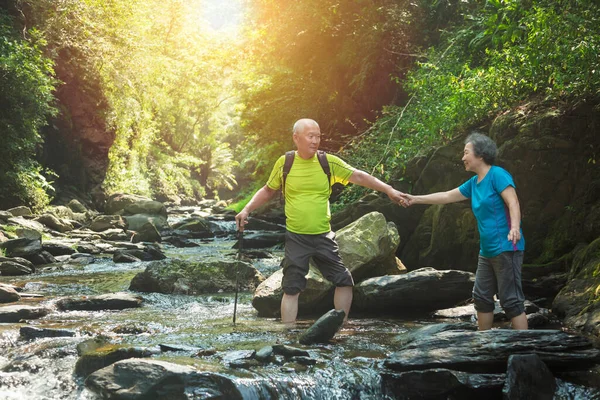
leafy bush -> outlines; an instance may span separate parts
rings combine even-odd
[[[55,113],[52,95],[56,82],[52,76],[53,70],[51,61],[43,56],[41,49],[45,44],[35,29],[27,31],[27,39],[21,39],[13,29],[13,20],[0,10],[0,94],[0,132],[2,132],[2,146],[0,146],[0,159],[2,164],[0,176],[0,204],[3,208],[24,204],[35,210],[40,210],[50,201],[47,192],[51,187],[42,174],[40,166],[35,160],[35,153],[38,146],[42,141],[39,131],[47,122],[47,117]]]

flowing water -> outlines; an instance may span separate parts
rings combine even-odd
[[[86,389],[81,378],[74,375],[74,367],[78,357],[75,345],[85,340],[101,336],[118,345],[139,346],[157,348],[159,344],[175,344],[210,350],[203,357],[191,352],[162,352],[153,358],[192,366],[205,371],[219,372],[235,378],[236,384],[246,399],[384,399],[379,373],[384,359],[396,349],[395,336],[433,321],[407,321],[391,318],[362,318],[353,320],[339,332],[330,344],[312,347],[309,351],[318,364],[311,366],[278,362],[251,369],[232,369],[227,364],[228,357],[240,350],[257,350],[265,346],[281,343],[294,345],[299,334],[315,320],[301,320],[293,330],[270,318],[259,318],[251,305],[251,293],[241,293],[237,310],[237,325],[232,324],[234,294],[229,293],[195,296],[143,293],[144,307],[119,311],[59,311],[54,307],[52,312],[42,319],[13,324],[0,324],[0,400],[47,399],[97,399],[96,395]],[[144,269],[147,263],[117,264],[107,255],[96,257],[95,262],[87,265],[68,265],[23,277],[2,277],[1,281],[24,287],[24,292],[43,294],[43,299],[23,299],[22,304],[42,304],[52,308],[55,301],[64,296],[93,295],[127,290],[133,276]],[[167,256],[192,260],[236,256],[231,248],[235,241],[230,237],[204,241],[196,240],[202,246],[182,249],[165,246]],[[74,329],[78,335],[68,338],[46,338],[27,342],[19,337],[19,328],[26,325],[39,327]],[[558,398],[570,399],[585,398],[600,398],[595,390],[560,381]],[[273,251],[273,257],[253,263],[266,276],[278,269],[282,251]],[[231,230],[230,223],[224,227]]]

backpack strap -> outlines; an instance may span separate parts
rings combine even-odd
[[[282,173],[282,181],[281,192],[284,199],[285,197],[285,185],[287,177],[291,169],[295,156],[295,152],[296,151],[292,150],[285,153],[285,160]]]
[[[331,193],[331,175],[330,166],[326,156],[326,152],[322,151],[323,150],[318,150],[317,153],[317,157],[322,168],[327,177],[328,185]]]
[[[285,186],[287,177],[290,171],[295,158],[295,151],[292,150],[285,153],[285,160],[282,172],[282,182],[281,191],[283,199],[285,199]],[[331,172],[329,163],[326,156],[326,152],[319,150],[317,152],[317,157],[323,171],[327,177],[328,185],[331,192]]]

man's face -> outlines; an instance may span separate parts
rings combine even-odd
[[[321,138],[321,132],[319,127],[315,125],[307,125],[299,132],[294,134],[293,137],[294,142],[296,145],[298,150],[298,154],[302,157],[306,159],[310,158],[315,155],[319,147],[320,142]]]

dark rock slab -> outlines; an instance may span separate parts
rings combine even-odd
[[[8,285],[2,284],[0,284],[0,303],[9,303],[19,301],[21,297],[19,293],[12,287]]]
[[[506,400],[518,400],[522,399],[541,400],[552,400],[557,387],[556,380],[550,370],[537,354],[524,354],[520,355],[511,355],[508,360],[508,365],[505,384],[503,388],[503,398]]]
[[[395,339],[400,345],[405,345],[418,339],[434,335],[442,332],[451,331],[476,331],[478,327],[474,324],[463,322],[465,323],[443,323],[427,325],[421,328],[398,335]]]
[[[15,323],[21,320],[25,320],[38,319],[46,316],[50,311],[46,308],[37,306],[19,305],[12,305],[0,307],[0,323]]]
[[[24,339],[30,340],[39,338],[54,337],[74,337],[77,333],[73,330],[63,329],[41,328],[34,327],[30,326],[25,326],[20,328],[20,336]]]
[[[345,314],[344,310],[336,310],[334,309],[329,311],[322,316],[305,332],[300,336],[299,341],[302,344],[306,345],[318,343],[325,343],[329,342],[341,327],[343,325]]]
[[[444,400],[448,399],[477,400],[484,399],[489,400],[502,399],[502,390],[505,380],[505,374],[475,374],[439,368],[419,371],[409,371],[401,373],[381,373],[383,393],[395,399],[421,399]]]
[[[76,251],[72,247],[58,243],[54,243],[46,242],[42,244],[42,247],[45,252],[46,251],[54,256],[66,255],[70,255],[75,253]]]
[[[159,344],[159,347],[161,351],[166,352],[193,352],[197,353],[202,350],[204,350],[203,348],[183,345],[173,344]]]
[[[91,351],[86,352],[80,356],[75,365],[75,373],[76,375],[85,377],[96,371],[106,367],[118,361],[133,358],[142,358],[152,356],[155,352],[148,348],[140,347],[119,347],[115,345],[105,345],[105,346],[97,348]]]
[[[469,372],[499,373],[505,372],[509,355],[537,353],[552,371],[582,370],[600,362],[600,350],[593,348],[592,343],[583,336],[573,335],[557,330],[491,330],[483,332],[447,331],[414,340],[386,359],[385,366],[397,371],[420,370],[436,368],[444,368]]]
[[[302,356],[311,357],[308,351],[294,347],[286,345],[279,344],[272,346],[275,354],[281,355],[288,358],[296,356]]]
[[[64,311],[73,310],[85,310],[89,311],[108,310],[117,310],[140,307],[144,298],[140,296],[122,292],[120,293],[112,293],[95,296],[87,296],[71,297],[60,299],[56,304],[59,309]]]
[[[449,270],[440,271],[432,268],[423,268],[401,275],[389,275],[367,279],[354,287],[353,308],[358,310],[388,314],[409,316],[424,312],[429,312],[454,306],[471,298],[474,279],[474,274],[465,271]]]
[[[156,261],[148,265],[144,271],[139,273],[132,279],[129,289],[142,292],[177,293],[193,294],[204,293],[214,293],[220,291],[233,292],[236,288],[236,272],[238,276],[238,290],[254,290],[264,278],[251,264],[245,262],[230,260],[199,262],[186,261],[177,259],[170,259],[161,261]]]
[[[0,248],[5,249],[7,256],[12,257],[21,257],[26,258],[41,251],[42,249],[41,240],[39,239],[24,237],[20,237],[22,238],[13,239],[0,243]]]
[[[2,261],[0,264],[0,275],[5,276],[15,276],[26,275],[33,274],[34,270],[22,264],[11,261]]]
[[[105,399],[124,400],[161,399],[216,399],[239,400],[244,398],[231,379],[223,375],[207,372],[199,372],[191,367],[155,360],[130,359],[117,362],[90,375],[85,382],[86,387]]]

